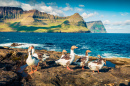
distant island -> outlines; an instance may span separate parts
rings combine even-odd
[[[103,21],[99,21],[85,22],[84,19],[78,14],[80,13],[76,13],[70,16],[64,17],[55,16],[50,14],[44,13],[46,12],[41,12],[37,10],[35,10],[23,11],[23,9],[18,7],[0,7],[0,32],[41,32],[45,33],[49,32],[56,33],[106,33],[106,30],[102,22]]]

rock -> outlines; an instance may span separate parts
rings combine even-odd
[[[11,71],[5,71],[1,70],[0,77],[0,86],[14,86],[19,84],[15,81],[18,81],[18,75],[15,73]]]
[[[0,46],[0,49],[4,49],[4,47]]]
[[[27,49],[20,49],[12,48],[11,50],[7,49],[0,49],[0,54],[2,59],[0,61],[0,81],[1,79],[0,85],[7,85],[9,84],[13,86],[19,84],[19,85],[30,86],[118,86],[122,84],[128,85],[130,78],[130,68],[129,59],[125,59],[113,58],[106,59],[107,61],[116,62],[117,64],[121,62],[127,62],[122,64],[124,65],[119,65],[114,68],[104,66],[102,70],[100,70],[100,73],[95,72],[94,74],[89,68],[85,67],[85,71],[84,69],[83,71],[81,67],[77,67],[77,65],[70,65],[70,68],[74,70],[75,71],[70,71],[66,69],[67,68],[59,65],[55,65],[49,64],[48,63],[52,61],[54,61],[53,62],[61,57],[61,52],[50,51],[42,50],[36,50],[37,53],[46,53],[51,56],[44,62],[40,62],[40,64],[38,67],[38,71],[35,72],[27,77],[21,77],[21,73],[16,72],[21,69],[19,67],[26,64],[27,52],[28,52]],[[25,71],[27,71],[27,73],[31,71],[31,69],[29,66],[25,68]],[[98,58],[95,57],[91,57],[90,55],[90,60],[94,60]],[[79,57],[80,56],[75,56],[75,62]],[[46,63],[48,64],[47,65],[44,64]],[[1,54],[4,53],[5,55]],[[15,82],[16,84],[13,83]],[[11,55],[8,55],[9,54]],[[30,77],[32,78],[29,78]]]
[[[24,45],[24,44],[12,43],[11,46],[13,47],[17,46]]]
[[[6,46],[2,47],[5,49],[9,49],[10,48]]]

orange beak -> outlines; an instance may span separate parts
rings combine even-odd
[[[106,66],[106,61],[105,64]]]
[[[88,53],[92,51],[88,50],[85,52],[89,52]]]
[[[78,48],[77,46],[76,48]]]

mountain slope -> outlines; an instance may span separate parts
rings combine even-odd
[[[83,18],[77,13],[74,14],[70,16],[64,17],[55,16],[50,14],[44,13],[46,12],[41,12],[37,10],[34,10],[24,11],[20,8],[16,7],[0,7],[0,32],[63,32],[67,33],[70,32],[75,33],[73,32],[80,33],[90,33],[91,31],[94,32],[92,28],[88,29],[87,25]],[[97,26],[99,25],[95,25],[95,29],[96,27]],[[89,23],[88,27],[90,25]],[[100,24],[99,22],[98,24]]]
[[[92,21],[90,22],[86,22],[86,24],[89,30],[93,33],[107,33],[107,32],[102,22],[103,21]]]
[[[14,8],[8,7],[0,7],[0,9],[1,9],[5,10],[3,11],[0,10],[1,15],[2,15],[0,19],[1,20],[0,27],[1,25],[0,30],[2,32],[14,31],[21,32],[90,32],[87,28],[87,27],[82,17],[77,13],[74,14],[74,15],[66,17],[61,17],[48,14],[44,12],[41,12],[37,10],[24,11],[19,8],[15,7]],[[14,15],[14,17],[10,17],[8,16],[9,14],[7,13],[12,12],[12,15]],[[20,15],[18,18],[17,16],[19,13],[19,9],[20,11]],[[4,17],[6,16],[7,16],[9,17]],[[4,16],[3,15],[4,13]]]

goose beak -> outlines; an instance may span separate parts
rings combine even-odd
[[[66,53],[68,51],[64,50],[62,52]]]
[[[106,66],[106,61],[105,64]]]
[[[88,51],[88,53],[92,51],[88,50],[86,50],[87,53]]]

